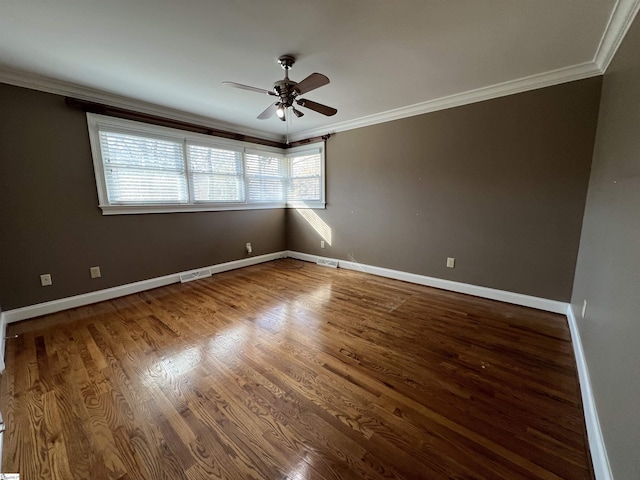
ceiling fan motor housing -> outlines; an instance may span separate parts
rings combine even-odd
[[[297,85],[297,82],[287,79],[284,80],[276,81],[273,86],[273,90],[280,98],[281,103],[287,106],[291,106],[297,94],[295,90],[295,86]]]
[[[273,86],[273,91],[280,97],[280,101],[283,107],[291,107],[297,94],[294,88],[298,83],[288,78],[288,70],[292,67],[295,62],[295,57],[291,55],[283,55],[278,58],[278,62],[285,71],[285,79],[275,82]]]

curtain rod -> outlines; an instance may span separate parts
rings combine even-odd
[[[66,104],[74,108],[79,108],[89,112],[114,116],[131,120],[140,120],[163,126],[173,127],[185,130],[208,135],[274,147],[284,149],[291,148],[321,141],[325,141],[332,135],[330,134],[309,138],[289,143],[289,144],[214,128],[173,119],[151,114],[142,113],[122,108],[85,100],[79,99],[72,97],[65,97]]]
[[[311,143],[315,143],[321,141],[325,141],[329,139],[331,135],[332,134],[325,134],[327,135],[318,136],[293,142],[290,143],[287,147],[287,148],[291,148],[300,146]]]
[[[131,120],[140,120],[162,126],[173,127],[180,129],[213,136],[241,141],[284,149],[290,148],[292,146],[285,143],[275,141],[214,128],[164,117],[156,115],[143,113],[90,101],[83,100],[71,97],[65,97],[66,104],[72,107],[82,109],[89,112],[94,113],[114,116]],[[295,142],[295,144],[309,143],[304,139],[303,143]]]

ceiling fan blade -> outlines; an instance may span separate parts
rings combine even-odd
[[[274,96],[276,96],[276,93],[270,90],[260,89],[262,88],[253,87],[241,84],[234,82],[224,81],[226,82],[222,82],[223,85],[235,88],[251,91],[258,93],[266,94]]]
[[[300,106],[305,107],[327,116],[331,116],[337,114],[337,109],[319,103],[304,99],[297,99],[296,101]]]
[[[297,84],[294,88],[299,94],[303,94],[320,87],[330,83],[329,78],[319,73],[313,73],[307,77]]]
[[[257,118],[262,120],[271,118],[276,112],[278,102],[275,102],[265,109]]]

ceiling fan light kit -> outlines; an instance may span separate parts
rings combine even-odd
[[[310,109],[326,116],[331,116],[337,114],[337,109],[315,102],[298,97],[313,90],[330,83],[328,77],[319,73],[313,73],[300,82],[295,82],[289,78],[288,72],[295,63],[295,58],[291,55],[283,55],[278,58],[278,62],[285,71],[285,78],[274,83],[272,90],[268,90],[249,86],[233,82],[223,82],[223,85],[278,97],[278,100],[265,109],[257,118],[262,120],[270,118],[275,114],[282,122],[286,121],[288,108],[298,118],[304,116],[303,112],[295,108],[294,104]]]

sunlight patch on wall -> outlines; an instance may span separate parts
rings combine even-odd
[[[332,243],[332,232],[331,227],[324,222],[312,209],[300,208],[295,209],[309,224],[331,247]]]

